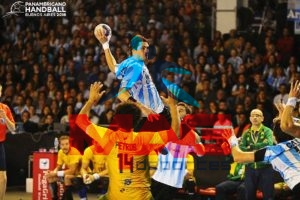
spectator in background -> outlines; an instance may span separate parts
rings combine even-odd
[[[291,80],[293,77],[294,76],[298,73],[300,72],[300,67],[295,63],[291,64],[289,64],[285,70],[285,75],[286,73],[287,80]]]
[[[242,59],[238,54],[236,49],[232,49],[230,52],[230,56],[227,60],[227,63],[233,64],[232,65],[235,73],[238,73],[239,66],[242,64],[243,64],[243,60]]]
[[[104,124],[109,125],[112,121],[113,117],[115,113],[116,112],[112,109],[111,108],[107,109],[101,113],[100,117],[99,115],[99,120],[101,124]]]
[[[237,81],[232,87],[231,95],[234,96],[236,96],[240,94],[240,90],[239,89],[241,85],[245,87],[243,88],[247,91],[249,91],[250,87],[247,79],[245,74],[241,73],[243,74],[238,74],[238,78]]]
[[[198,39],[198,41],[197,46],[194,47],[193,52],[193,59],[196,60],[199,55],[203,52],[203,46],[206,42],[204,37],[202,36],[201,35]]]
[[[34,133],[39,131],[39,128],[37,123],[30,121],[30,115],[29,111],[23,111],[22,115],[22,119],[23,127],[24,131],[30,133]]]
[[[275,67],[273,73],[268,76],[267,81],[268,85],[272,88],[274,94],[275,93],[277,92],[280,85],[280,84],[285,83],[287,83],[287,78],[285,74],[284,73],[284,69],[280,66],[279,65]]]
[[[45,120],[44,125],[43,123],[40,127],[40,131],[46,132],[50,133],[54,131],[54,115],[52,113],[48,113],[45,117]]]
[[[243,112],[236,114],[237,118],[237,124],[234,128],[234,132],[237,138],[240,138],[245,131],[250,128],[251,125],[248,120],[247,115]]]
[[[256,104],[262,104],[263,106],[264,111],[269,113],[273,113],[273,110],[272,101],[267,95],[265,90],[261,90],[259,91],[258,92],[256,98]]]
[[[66,111],[65,115],[62,116],[60,120],[60,123],[66,125],[68,125],[70,122],[70,118],[73,117],[71,116],[75,114],[74,111],[73,105],[67,105],[66,110]]]
[[[275,55],[271,54],[273,55],[270,55],[267,62],[264,67],[263,76],[264,81],[266,79],[271,75],[273,74],[275,68],[278,64],[276,60],[276,59]]]
[[[279,85],[278,92],[279,90],[279,94],[275,95],[275,97],[273,99],[273,104],[275,105],[279,103],[281,103],[285,104],[287,102],[288,98],[288,90],[287,85],[286,83],[282,83]]]
[[[210,101],[208,105],[207,113],[210,114],[217,114],[218,110],[218,107],[216,102],[214,101]]]
[[[211,87],[209,79],[205,79],[201,84],[199,82],[197,86],[196,85],[195,99],[202,99],[205,103],[205,107],[208,107],[209,103],[214,100],[214,93]]]
[[[25,112],[25,110],[28,111],[28,107],[25,104],[24,97],[22,95],[18,95],[16,99],[16,103],[15,101],[16,104],[13,109],[14,111],[15,116],[16,120],[17,121],[21,121],[21,116],[24,110]]]
[[[78,113],[84,104],[84,98],[83,93],[78,93],[76,96],[75,107],[74,109],[75,113]]]
[[[38,124],[40,123],[40,117],[36,114],[36,110],[35,105],[34,107],[33,105],[29,107],[30,118],[30,122],[31,121]]]
[[[46,118],[48,114],[52,114],[50,107],[51,106],[46,105],[42,108],[42,112],[40,116],[40,125],[41,125],[45,124]]]
[[[226,73],[222,73],[219,80],[217,81],[216,88],[218,89],[222,89],[225,93],[226,96],[230,96],[232,88],[232,83],[230,79],[230,77],[229,79]]]
[[[233,128],[231,119],[228,119],[229,115],[225,115],[227,114],[223,111],[225,110],[219,110],[217,115],[217,121],[214,123],[213,128],[220,129],[231,129]]]
[[[282,31],[282,34],[277,41],[277,42],[276,46],[282,58],[283,63],[288,63],[288,61],[289,57],[293,55],[294,53],[295,42],[294,38],[290,33],[289,29],[286,27],[284,27]]]

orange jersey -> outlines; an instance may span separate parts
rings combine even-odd
[[[5,141],[6,137],[7,129],[6,123],[3,120],[5,119],[1,119],[0,122],[0,142],[1,142]],[[6,105],[2,103],[0,103],[0,109],[4,110],[8,119],[13,122],[15,122],[13,118],[13,116],[9,107]]]
[[[107,161],[109,177],[108,199],[114,199],[125,200],[129,199],[134,200],[146,199],[150,200],[152,196],[149,188],[150,184],[149,165],[148,154],[153,150],[162,147],[169,141],[178,140],[175,134],[172,130],[168,130],[157,132],[123,132],[119,130],[115,131],[102,127],[96,125],[91,123],[86,115],[79,115],[77,118],[77,125],[87,133],[92,138],[97,141],[97,143],[101,145],[104,150],[104,152],[107,156]]]

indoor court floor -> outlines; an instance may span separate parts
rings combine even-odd
[[[5,199],[6,200],[32,200],[32,193],[27,193],[25,187],[8,187],[6,192]],[[97,194],[91,193],[92,194],[88,194],[88,199],[91,200],[97,200]],[[75,200],[79,200],[79,199],[78,195],[74,193],[73,195],[73,199]]]

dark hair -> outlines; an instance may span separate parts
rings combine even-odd
[[[140,35],[135,35],[130,41],[130,49],[138,50],[141,42],[148,42],[148,38],[147,40],[144,36]]]
[[[120,103],[116,109],[116,112],[114,118],[115,118],[117,123],[118,123],[118,126],[126,130],[129,130],[133,128],[137,125],[141,118],[142,114],[140,109],[138,106],[131,102],[122,102],[124,103]]]

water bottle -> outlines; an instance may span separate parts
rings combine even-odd
[[[58,152],[58,150],[59,142],[57,137],[55,137],[54,142],[54,151],[57,152]]]

